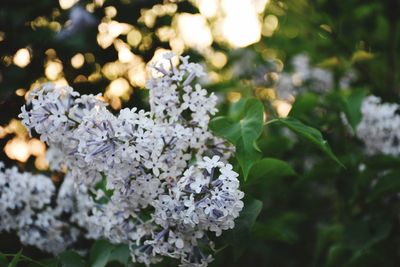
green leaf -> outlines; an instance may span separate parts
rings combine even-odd
[[[234,120],[238,120],[242,117],[245,110],[245,106],[247,102],[250,99],[247,97],[242,97],[239,101],[232,103],[234,104],[229,105],[228,116]]]
[[[398,265],[394,265],[387,262],[387,258],[383,257],[382,256],[381,254],[377,253],[372,249],[367,249],[369,250],[360,250],[356,251],[350,259],[346,263],[341,265],[341,266],[346,267],[366,267],[385,266],[396,266]]]
[[[325,248],[331,243],[340,241],[342,238],[344,230],[344,226],[340,224],[333,224],[331,225],[323,226],[319,226],[317,233],[317,238],[314,251],[314,257],[312,266],[318,266],[317,263],[319,259],[322,255]]]
[[[393,171],[384,176],[379,178],[377,182],[373,188],[371,193],[368,196],[367,201],[369,202],[374,201],[385,195],[391,194],[394,193],[398,193],[400,190],[400,171]]]
[[[251,167],[257,160],[261,158],[261,153],[257,150],[255,149],[254,144],[252,144],[243,139],[243,137],[240,137],[236,144],[236,155],[239,164],[242,169],[244,178],[244,181],[246,181]]]
[[[258,161],[251,166],[248,177],[247,184],[253,184],[258,182],[263,179],[267,179],[275,177],[294,176],[297,174],[293,169],[287,162],[280,160],[272,158],[265,158]]]
[[[333,153],[328,145],[326,140],[324,140],[321,133],[316,129],[312,127],[305,125],[301,122],[293,118],[288,117],[284,118],[277,119],[273,122],[279,122],[300,136],[306,139],[315,145],[322,151],[337,163],[341,166],[344,167],[344,166]]]
[[[240,136],[240,124],[227,117],[217,117],[213,119],[212,119],[209,126],[212,131],[216,134],[220,136],[225,138],[233,144],[235,144],[238,139]]]
[[[109,262],[114,262],[112,261],[118,262],[124,265],[126,265],[129,263],[130,255],[130,251],[128,245],[122,244],[118,245],[116,245],[112,251],[109,257]]]
[[[232,247],[234,252],[234,257],[236,261],[243,253],[246,249],[249,244],[248,239],[251,233],[251,230],[256,220],[262,209],[263,203],[259,200],[248,197],[244,200],[245,204],[244,207],[239,216],[235,221],[235,228],[229,231],[225,236]]]
[[[290,244],[292,244],[298,241],[300,236],[297,227],[301,222],[305,221],[306,217],[304,214],[298,212],[292,211],[284,211],[284,212],[272,215],[270,215],[265,223],[260,223],[256,222],[253,228],[253,232],[257,238],[284,242]]]
[[[343,100],[343,108],[347,118],[354,131],[355,131],[358,124],[361,120],[362,119],[361,108],[362,102],[366,95],[367,95],[367,91],[362,89],[352,91],[348,96],[342,98]]]
[[[339,266],[343,265],[343,261],[346,257],[348,252],[348,248],[347,247],[342,245],[343,244],[334,244],[336,245],[332,245],[329,249],[327,259],[327,264],[325,264],[329,267],[334,266]]]
[[[263,127],[264,108],[262,103],[256,99],[249,99],[246,103],[244,117],[239,121],[241,126],[241,135],[245,140],[249,140],[254,141],[261,135]]]
[[[300,119],[305,119],[310,116],[307,115],[314,113],[315,107],[317,106],[319,99],[317,95],[313,93],[309,92],[305,92],[305,93],[297,97],[296,96],[296,101],[294,102],[289,114],[290,117]]]
[[[383,221],[384,217],[377,217],[375,218],[368,218],[354,223],[348,226],[344,234],[344,244],[352,248],[354,252],[352,256],[344,266],[348,267],[381,266],[396,266],[398,265],[387,264],[385,257],[380,253],[376,254],[377,248],[384,248],[384,246],[377,245],[387,242],[391,236],[392,228],[392,223],[388,221]]]
[[[255,99],[249,99],[246,103],[245,107],[244,116],[239,122],[240,126],[240,136],[236,143],[237,151],[236,156],[240,165],[242,169],[245,182],[249,171],[253,163],[258,160],[262,156],[256,144],[256,141],[262,132],[263,124],[263,118],[264,108],[262,104],[259,100]]]
[[[65,251],[59,255],[60,263],[61,263],[61,267],[85,267],[85,265],[84,261],[81,256],[77,253],[73,251]]]
[[[236,119],[225,117],[219,117],[212,120],[209,125],[210,129],[216,134],[228,140],[232,143],[236,145],[237,149],[236,154],[237,158],[245,179],[246,180],[249,171],[252,164],[262,156],[256,144],[256,141],[262,133],[263,127],[264,106],[259,100],[252,98],[246,100],[240,116]]]
[[[113,249],[113,245],[108,242],[104,240],[99,240],[95,242],[90,251],[89,258],[89,266],[92,267],[105,267],[109,259],[111,253]]]
[[[29,267],[45,267],[43,266],[50,267],[58,267],[59,265],[59,260],[55,258],[51,258],[47,259],[41,260],[36,263],[36,262],[30,264]]]
[[[288,152],[292,149],[295,143],[295,141],[290,138],[284,136],[280,134],[276,134],[272,132],[268,132],[267,134],[268,138],[260,138],[257,143],[260,148],[263,152],[263,155],[270,157],[277,158],[281,158]]]
[[[105,204],[109,202],[111,197],[113,194],[113,190],[107,188],[107,176],[104,174],[102,174],[102,179],[98,182],[97,182],[94,187],[96,190],[101,190],[104,194],[103,196],[98,199],[94,193],[93,192],[89,192],[89,194],[93,200],[95,202],[99,204]]]
[[[210,121],[209,127],[212,131],[218,135],[227,139],[234,144],[235,144],[240,137],[249,142],[252,143],[259,137],[262,131],[263,125],[263,117],[264,109],[262,103],[258,100],[253,98],[249,98],[246,102],[243,108],[243,111],[239,117],[235,119],[227,117],[218,117]]]
[[[392,226],[390,222],[375,221],[369,220],[361,220],[353,223],[346,228],[344,234],[344,243],[349,247],[356,250],[361,251],[369,249],[376,244],[386,239],[389,235],[391,231]]]
[[[9,263],[6,256],[1,253],[0,254],[0,266],[7,266]]]
[[[20,260],[21,255],[22,251],[21,249],[13,258],[11,262],[9,263],[8,267],[16,267],[17,265]]]
[[[379,170],[384,169],[399,169],[400,167],[400,158],[398,157],[387,155],[376,155],[365,158],[365,162],[369,169],[370,168],[375,169],[379,171]]]
[[[245,205],[243,209],[240,214],[239,218],[236,219],[235,224],[238,229],[251,229],[255,222],[262,209],[263,204],[262,201],[255,199],[246,199],[245,201]]]

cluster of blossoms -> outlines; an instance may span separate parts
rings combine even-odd
[[[79,226],[76,222],[80,220],[76,204],[94,203],[87,195],[73,191],[74,187],[71,179],[67,177],[59,190],[58,196],[56,196],[56,188],[50,178],[43,175],[35,175],[28,173],[19,173],[15,167],[10,169],[4,169],[4,166],[0,161],[0,231],[16,231],[22,244],[33,245],[44,251],[52,253],[57,253],[61,252],[77,241],[81,233]]]
[[[396,156],[400,155],[400,117],[399,113],[400,107],[398,104],[390,103],[382,103],[381,99],[375,96],[368,96],[363,102],[361,107],[362,119],[357,128],[357,136],[363,140],[366,146],[367,153],[371,155],[378,154],[386,154]]]
[[[310,61],[309,57],[303,54],[299,54],[294,57],[291,62],[293,69],[293,73],[284,72],[279,75],[278,81],[276,85],[278,97],[282,99],[289,100],[291,96],[295,96],[296,95],[306,88],[314,91],[319,93],[323,93],[328,91],[332,89],[334,85],[333,73],[325,69],[310,66]]]
[[[188,57],[181,57],[181,63],[178,68],[172,64],[171,55],[165,55],[171,66],[153,65],[160,75],[150,80],[147,86],[150,91],[150,112],[134,109],[124,109],[116,116],[106,109],[106,105],[95,95],[81,95],[68,87],[59,88],[47,84],[31,92],[27,105],[22,108],[21,117],[25,126],[30,130],[34,130],[49,147],[50,168],[54,170],[67,170],[68,190],[60,190],[58,198],[70,199],[63,209],[71,213],[69,221],[83,231],[87,238],[105,237],[114,243],[130,244],[133,260],[148,265],[162,260],[162,255],[180,259],[183,266],[205,266],[213,259],[202,249],[206,245],[212,246],[209,236],[213,231],[218,237],[223,231],[234,227],[234,221],[243,207],[243,193],[239,189],[238,175],[227,162],[234,149],[224,140],[214,136],[208,129],[209,118],[216,113],[216,96],[209,93],[198,84],[192,85],[196,79],[204,74],[200,65],[188,62]],[[106,181],[106,189],[100,189],[98,185]]]
[[[335,81],[333,72],[327,69],[313,66],[312,65],[308,56],[304,54],[298,54],[292,58],[291,62],[292,71],[278,72],[278,66],[262,69],[255,81],[257,85],[264,86],[272,86],[276,88],[277,97],[282,100],[292,101],[295,96],[305,91],[311,91],[322,94],[331,91],[335,86]],[[356,77],[353,70],[349,70],[346,74],[341,77],[338,82],[338,86],[344,89],[349,87]],[[279,73],[278,76],[274,75],[270,76],[271,73]]]

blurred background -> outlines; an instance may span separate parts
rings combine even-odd
[[[38,85],[48,81],[63,85],[70,85],[82,93],[104,93],[104,98],[116,112],[121,107],[146,104],[144,88],[149,75],[149,64],[153,61],[160,60],[163,53],[171,50],[178,55],[190,55],[194,61],[201,62],[208,72],[208,77],[202,82],[229,102],[236,102],[244,95],[253,94],[262,99],[267,98],[280,115],[285,116],[289,111],[296,95],[307,80],[317,83],[317,90],[326,91],[351,85],[366,86],[387,99],[398,95],[400,90],[396,85],[398,78],[398,57],[399,44],[398,1],[340,1],[312,1],[300,0],[286,1],[264,0],[195,0],[191,1],[109,0],[80,1],[76,0],[42,0],[33,2],[21,0],[12,1],[4,0],[0,8],[0,142],[4,150],[0,157],[3,161],[9,159],[25,162],[32,159],[36,168],[46,169],[46,163],[43,157],[45,146],[36,139],[28,140],[25,132],[16,118],[27,92]]]
[[[399,100],[400,5],[398,0],[333,1],[329,0],[202,0],[180,1],[132,0],[13,0],[1,0],[0,8],[0,160],[10,166],[17,164],[23,170],[47,172],[48,164],[45,158],[46,146],[37,137],[30,138],[17,118],[28,92],[45,81],[69,86],[84,94],[102,93],[104,99],[116,113],[122,108],[135,106],[148,109],[145,85],[151,74],[149,64],[162,58],[163,53],[172,51],[178,55],[190,55],[191,59],[202,64],[209,75],[200,81],[208,90],[216,93],[220,100],[220,114],[227,113],[231,105],[248,96],[254,96],[262,100],[266,108],[266,119],[271,115],[285,117],[292,111],[296,99],[303,99],[296,109],[295,116],[324,131],[337,154],[348,152],[341,142],[342,135],[333,134],[340,120],[325,106],[334,107],[335,99],[318,97],[337,91],[361,89],[381,97],[386,101],[395,102]],[[241,263],[262,266],[323,266],[331,253],[343,253],[349,259],[354,251],[331,250],[315,233],[317,227],[308,221],[306,212],[321,211],[321,206],[312,208],[313,196],[300,196],[305,188],[321,186],[313,184],[299,184],[296,193],[284,205],[296,207],[296,197],[308,199],[297,208],[302,212],[289,211],[269,224],[257,228],[258,245],[249,254],[236,252],[225,253],[219,260],[233,265],[232,253],[241,255]],[[270,150],[271,155],[292,160],[300,172],[310,170],[318,156],[302,158],[290,138],[285,141],[279,134],[261,145]],[[337,240],[341,228],[332,223],[324,239]],[[391,241],[392,252],[398,256],[399,239]],[[326,206],[342,207],[341,199],[337,197]],[[352,172],[350,167],[346,172],[334,170],[334,174],[345,178]],[[320,175],[318,168],[304,179]],[[320,194],[334,194],[319,187]],[[331,216],[329,220],[340,220],[340,215]],[[395,260],[382,266],[395,266]],[[273,217],[278,208],[267,215]],[[325,245],[315,248],[317,241]]]

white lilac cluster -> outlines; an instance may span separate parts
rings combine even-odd
[[[21,118],[28,129],[33,130],[49,145],[52,159],[51,169],[66,169],[72,182],[80,191],[93,194],[96,201],[86,201],[76,210],[81,214],[71,217],[73,222],[86,229],[86,236],[90,238],[107,237],[111,242],[130,244],[133,260],[148,265],[162,260],[162,255],[180,259],[183,266],[206,266],[212,257],[201,250],[206,245],[213,245],[208,236],[212,231],[218,236],[224,230],[234,228],[234,221],[243,207],[243,193],[239,189],[238,175],[227,162],[234,149],[224,140],[214,136],[208,129],[209,118],[216,113],[216,96],[209,93],[198,84],[192,85],[196,79],[204,74],[200,65],[188,62],[188,57],[181,57],[181,65],[173,66],[170,53],[164,57],[169,61],[168,67],[161,64],[152,66],[160,73],[159,77],[151,79],[147,86],[150,91],[150,112],[135,109],[124,109],[116,116],[106,109],[106,105],[95,95],[80,95],[69,87],[58,88],[47,84],[31,92],[27,105],[22,108]],[[107,190],[98,189],[98,184],[105,180]],[[75,193],[63,191],[61,195],[74,197]]]
[[[50,178],[42,175],[33,175],[29,173],[19,173],[15,167],[10,169],[4,169],[3,163],[0,162],[0,231],[15,231],[23,244],[36,246],[44,251],[52,253],[58,253],[64,250],[75,242],[79,238],[80,230],[70,223],[69,216],[74,210],[69,208],[65,198],[61,197],[57,198],[54,204],[56,189]]]
[[[381,153],[396,156],[400,156],[400,116],[398,112],[400,111],[400,105],[393,103],[382,103],[381,99],[375,96],[367,96],[364,100],[361,107],[362,119],[356,129],[357,135],[360,138],[364,141],[368,154],[372,155]]]
[[[324,93],[330,90],[334,87],[334,79],[332,71],[317,67],[312,67],[310,64],[310,58],[304,54],[300,54],[293,57],[291,63],[293,68],[293,72],[291,73],[284,72],[279,75],[279,78],[276,86],[277,90],[278,97],[282,99],[289,100],[291,96],[295,96],[296,95],[306,88],[313,91],[320,93]]]

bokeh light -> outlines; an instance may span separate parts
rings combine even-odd
[[[286,101],[280,100],[274,100],[273,104],[276,109],[277,113],[278,113],[279,117],[287,117],[292,107],[292,104]]]
[[[59,61],[48,61],[45,68],[45,74],[47,78],[51,80],[55,80],[61,76],[63,70],[63,66],[61,62]]]
[[[121,97],[127,94],[130,88],[128,81],[123,78],[119,78],[115,80],[114,80],[111,82],[107,91],[107,95],[109,95],[115,97]]]
[[[27,66],[30,62],[31,60],[31,56],[29,50],[26,48],[20,48],[15,54],[13,58],[13,63],[19,67],[23,68]]]
[[[75,5],[78,1],[79,3],[79,0],[59,0],[59,4],[62,9],[68,9]]]
[[[234,103],[240,100],[241,98],[241,93],[232,91],[230,92],[228,92],[227,97],[228,101],[232,103]]]
[[[26,162],[30,156],[28,141],[24,139],[20,138],[17,137],[12,139],[7,142],[4,148],[4,151],[9,158],[15,160],[22,162]]]
[[[213,41],[212,35],[207,23],[206,19],[200,14],[192,14],[184,13],[177,16],[177,24],[179,33],[185,44],[190,47],[198,50],[202,50],[211,45]]]
[[[262,27],[262,33],[264,36],[271,37],[276,30],[277,30],[279,23],[278,18],[274,15],[270,14],[265,17]]]
[[[84,56],[80,53],[78,53],[72,57],[71,60],[71,65],[76,69],[81,68],[83,65],[85,61],[85,60]]]
[[[200,13],[204,16],[208,18],[212,18],[212,17],[216,16],[216,15],[218,11],[219,1],[217,0],[197,0],[196,3],[199,9]]]
[[[261,25],[256,8],[252,1],[242,0],[236,0],[234,5],[230,0],[223,0],[222,3],[223,9],[225,13],[225,18],[223,19],[223,23],[222,28],[224,36],[232,46],[237,47],[244,47],[259,41],[261,36]]]

